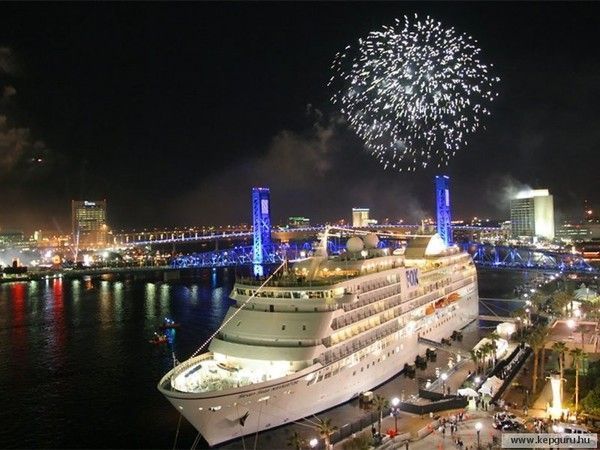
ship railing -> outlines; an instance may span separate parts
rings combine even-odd
[[[383,338],[401,329],[400,325],[396,320],[391,323],[387,323],[380,328],[373,331],[365,336],[361,336],[335,349],[327,351],[316,360],[326,365],[327,364],[343,358],[362,349]],[[335,358],[332,355],[340,355]]]
[[[212,352],[209,353],[205,353],[193,358],[187,360],[183,362],[176,366],[175,370],[173,372],[172,376],[175,377],[179,375],[183,372],[192,367],[205,360],[214,358]]]
[[[380,307],[370,304],[365,305],[359,308],[364,308],[362,311],[334,319],[331,325],[332,329],[336,330],[346,326],[349,326],[359,321],[384,312],[401,304],[403,301],[398,292],[397,294],[393,294],[386,298],[381,299],[376,301],[386,300],[384,305]]]

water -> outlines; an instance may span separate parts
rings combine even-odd
[[[217,329],[231,302],[227,297],[235,280],[232,270],[202,271],[192,281],[173,283],[116,278],[68,280],[51,280],[40,282],[0,284],[0,397],[2,401],[0,411],[0,448],[172,448],[179,415],[156,389],[157,382],[172,366],[171,347],[181,361],[189,356]],[[480,275],[480,295],[491,297],[507,296],[522,279],[511,271]],[[147,342],[165,316],[181,323],[181,328],[172,332],[173,346],[156,346]],[[195,430],[183,419],[178,443],[178,448],[189,448],[196,435]]]
[[[207,270],[190,283],[164,283],[135,280],[93,279],[1,284],[0,289],[0,395],[3,404],[0,410],[0,448],[172,448],[178,414],[156,389],[157,382],[172,365],[171,347],[153,345],[147,342],[164,317],[170,317],[181,323],[181,328],[173,331],[173,348],[180,359],[188,357],[217,328],[231,303],[228,296],[234,280],[233,272],[225,270],[215,272]],[[192,427],[183,421],[179,445],[190,445],[195,435]]]

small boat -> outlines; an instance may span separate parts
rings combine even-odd
[[[167,343],[168,341],[167,337],[165,334],[161,334],[155,333],[154,334],[153,338],[149,340],[149,343],[154,344],[158,344],[156,345]]]
[[[165,318],[163,322],[159,327],[161,330],[178,328],[180,325],[181,324],[177,323],[174,321],[167,318]]]

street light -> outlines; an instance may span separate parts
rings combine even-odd
[[[309,442],[310,447],[315,449],[318,444],[318,439],[316,438],[312,438]]]
[[[400,399],[396,397],[394,397],[391,401],[392,409],[391,407],[391,412],[394,417],[395,421],[395,430],[396,434],[398,432],[397,423],[397,415],[398,417],[400,411],[399,407]]]
[[[475,425],[475,426],[477,433],[477,447],[479,450],[480,446],[480,434],[482,427],[482,426],[481,422],[477,422]]]

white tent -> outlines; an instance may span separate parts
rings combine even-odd
[[[499,390],[503,383],[501,379],[495,376],[494,376],[487,379],[478,390],[481,394],[486,395],[492,396]]]
[[[462,389],[458,389],[457,393],[459,396],[468,397],[479,397],[479,393],[474,390],[475,389],[469,388],[466,388]]]
[[[514,323],[508,322],[503,322],[499,324],[498,324],[496,328],[496,331],[499,335],[504,337],[504,336],[508,339],[516,331],[516,327]]]

